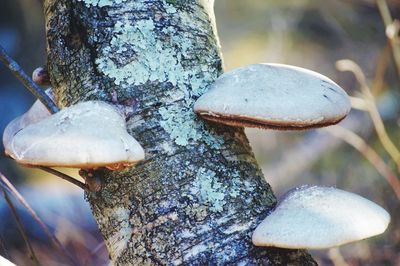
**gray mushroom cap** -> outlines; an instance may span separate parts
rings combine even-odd
[[[21,130],[29,125],[37,122],[51,115],[47,108],[37,99],[27,112],[11,121],[6,127],[3,133],[3,137],[2,139],[4,148],[7,154],[10,149],[11,142],[16,133],[17,133]],[[51,92],[47,91],[46,93],[53,99]]]
[[[133,165],[144,158],[144,150],[136,140],[127,133],[125,120],[118,110],[111,105],[100,101],[90,101],[80,103],[64,109],[59,112],[44,119],[28,126],[16,133],[5,152],[20,164],[29,165],[52,166],[82,168],[89,168],[106,167],[112,169],[119,169],[129,165]]]
[[[16,266],[15,264],[5,258],[1,256],[0,257],[0,265],[5,266]]]
[[[390,215],[382,208],[376,204],[358,195],[338,189],[330,187],[304,186],[289,192],[270,215],[266,217],[260,225],[255,230],[252,237],[253,244],[257,246],[267,246],[298,249],[323,249],[338,246],[363,239],[383,233],[386,229],[390,221]]]
[[[351,108],[348,95],[334,82],[325,76],[309,70],[293,66],[277,64],[255,64],[236,69],[220,76],[211,86],[210,90],[198,99],[194,106],[194,111],[199,114],[205,119],[233,126],[254,127],[278,129],[301,129],[325,126],[338,123],[348,114]]]

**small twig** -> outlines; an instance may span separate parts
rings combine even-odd
[[[389,62],[391,59],[391,50],[390,45],[391,44],[387,43],[380,53],[376,63],[376,67],[373,81],[371,86],[375,95],[379,93],[384,89],[385,81],[385,74],[387,70]]]
[[[56,170],[48,167],[39,166],[35,168],[37,168],[42,170],[59,177],[75,185],[84,190],[89,192],[89,190],[87,186],[83,183],[70,176]]]
[[[46,225],[39,217],[36,213],[26,201],[23,197],[7,178],[0,172],[0,179],[5,186],[12,195],[25,207],[28,212],[40,226],[45,233],[49,238],[53,244],[64,256],[66,258],[74,265],[78,265],[77,264],[74,259],[70,256],[56,237],[57,236],[54,236]]]
[[[400,201],[400,181],[396,175],[372,147],[371,147],[359,136],[353,132],[345,128],[335,125],[337,126],[332,126],[322,129],[324,131],[346,142],[352,146],[360,152],[374,167],[387,181],[396,194],[396,196]]]
[[[387,133],[386,129],[375,102],[374,96],[373,96],[365,78],[364,74],[359,66],[354,62],[350,60],[340,60],[336,62],[336,67],[341,71],[349,71],[353,73],[360,84],[360,89],[365,99],[365,103],[367,103],[367,107],[379,139],[382,144],[384,148],[388,153],[396,164],[399,171],[400,171],[400,152],[391,140]]]
[[[350,96],[351,107],[354,109],[356,109],[364,111],[368,111],[368,103],[365,102],[367,101],[363,99],[358,97],[354,97]]]
[[[27,236],[22,222],[14,206],[7,193],[5,189],[3,187],[3,195],[12,213],[17,225],[18,229],[22,236],[26,246],[29,252],[29,256],[35,265],[40,265],[40,264],[36,256],[32,246]]]
[[[385,29],[387,37],[391,45],[393,56],[396,66],[399,77],[400,77],[400,47],[398,44],[399,39],[396,34],[388,34],[388,30],[395,25],[394,23],[387,3],[386,0],[376,0],[377,5],[383,21],[385,25]]]
[[[9,56],[0,44],[0,61],[4,63],[4,64],[22,83],[34,96],[42,102],[51,113],[55,113],[59,111],[59,109],[46,93],[44,93],[40,87],[32,81],[32,80],[23,70],[20,65]]]

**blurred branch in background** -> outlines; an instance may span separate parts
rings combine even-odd
[[[400,200],[400,182],[397,176],[374,149],[362,138],[354,132],[359,132],[361,129],[369,131],[373,124],[379,139],[385,149],[400,170],[400,153],[387,134],[384,123],[378,109],[365,77],[361,69],[357,64],[350,60],[339,60],[337,64],[338,69],[342,71],[350,71],[355,75],[357,80],[360,84],[363,98],[355,97],[351,97],[352,107],[363,111],[367,111],[370,115],[372,123],[364,118],[359,114],[352,114],[341,124],[346,126],[344,127],[335,126],[320,130],[322,132],[326,132],[346,142],[362,153],[365,157],[388,182],[395,193],[398,200]],[[322,153],[340,144],[340,142],[333,142],[328,138],[323,136],[315,137],[310,141],[303,141],[293,148],[285,153],[285,157],[280,159],[280,163],[273,167],[266,175],[277,176],[293,176],[295,172],[303,172],[307,167],[320,157]],[[299,162],[293,165],[293,161]]]
[[[375,168],[387,181],[395,193],[398,200],[400,200],[400,181],[396,175],[373,148],[366,143],[364,139],[359,136],[351,131],[343,127],[335,125],[320,130],[327,132],[332,135],[344,141],[359,151]]]
[[[358,97],[350,96],[351,106],[354,110],[355,109],[363,111],[368,111],[368,103],[363,99]]]
[[[363,95],[365,101],[366,107],[370,115],[379,139],[384,148],[391,157],[396,164],[399,172],[400,170],[400,152],[394,144],[388,135],[384,124],[377,107],[375,103],[375,100],[368,85],[364,74],[359,66],[355,62],[346,59],[337,61],[336,66],[340,71],[348,71],[352,72],[355,76],[360,85],[360,89]]]
[[[24,71],[20,65],[13,59],[8,55],[4,48],[0,44],[0,60],[13,74],[36,98],[40,100],[43,104],[51,113],[55,113],[59,111],[59,109],[48,95],[35,83],[32,80]]]
[[[375,95],[376,95],[384,90],[385,82],[385,74],[387,70],[389,61],[391,60],[391,48],[389,43],[386,43],[385,47],[382,49],[378,57],[376,64],[374,79],[372,86],[374,96]]]
[[[61,253],[67,260],[73,263],[73,265],[77,265],[74,259],[70,256],[62,245],[56,237],[52,234],[50,230],[47,226],[39,217],[26,201],[24,198],[12,184],[1,172],[0,174],[0,180],[1,180],[0,184],[8,191],[25,207],[28,212],[40,226],[42,229],[46,234],[54,245]]]
[[[393,21],[388,5],[386,1],[387,0],[376,0],[377,5],[383,21],[385,25],[385,29],[386,35],[390,43],[392,49],[393,55],[394,60],[396,65],[397,71],[397,72],[400,79],[400,51],[399,30],[400,30],[399,23],[398,21]]]
[[[275,184],[275,189],[282,190],[282,184],[286,183],[293,184],[298,177],[304,173],[324,155],[324,154],[329,153],[336,149],[341,145],[342,141],[338,139],[333,138],[325,132],[318,130],[309,133],[309,137],[300,140],[289,149],[286,150],[282,157],[275,161],[268,162],[268,166],[265,171],[266,176],[274,177],[281,181]],[[372,124],[363,113],[352,113],[340,124],[354,132],[370,132],[372,129]],[[281,180],[285,179],[285,182]]]
[[[38,260],[33,249],[25,230],[22,222],[12,202],[7,193],[6,189],[3,186],[3,194],[5,199],[7,203],[16,222],[18,229],[22,236],[29,253],[29,257],[33,263],[37,266],[41,265]]]

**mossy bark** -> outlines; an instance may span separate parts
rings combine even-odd
[[[276,200],[270,187],[266,182],[256,161],[242,129],[222,126],[205,122],[193,113],[192,108],[194,102],[222,72],[222,62],[213,19],[213,1],[207,0],[168,1],[154,0],[45,0],[45,9],[48,50],[48,64],[58,104],[62,107],[90,99],[97,99],[126,105],[128,132],[141,143],[146,153],[146,159],[135,167],[120,171],[97,170],[94,175],[102,180],[102,190],[87,195],[97,222],[106,242],[112,262],[118,265],[201,265],[206,264],[275,265],[280,264],[315,265],[313,260],[305,251],[261,248],[251,245],[251,234],[254,229],[275,205]]]

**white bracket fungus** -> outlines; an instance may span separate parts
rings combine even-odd
[[[1,256],[0,257],[0,265],[5,266],[16,266],[16,265],[5,258]]]
[[[7,155],[10,147],[13,137],[21,130],[31,124],[37,123],[38,122],[51,115],[51,114],[41,101],[36,100],[32,106],[27,112],[11,121],[4,130],[3,135],[3,145]]]
[[[136,163],[144,158],[144,150],[137,141],[127,133],[125,119],[116,108],[104,102],[98,101],[88,101],[71,106],[36,123],[31,124],[18,131],[3,137],[7,155],[11,156],[20,164],[36,166],[50,166],[84,168],[91,168],[106,167],[113,170],[122,168]],[[14,131],[16,126],[10,126],[9,132]]]
[[[331,187],[303,186],[287,193],[282,201],[270,215],[266,217],[262,223],[255,230],[252,237],[253,244],[257,246],[266,246],[297,249],[323,249],[338,246],[363,239],[383,233],[386,229],[390,221],[390,215],[382,208],[376,204],[358,195]]]
[[[197,100],[194,106],[194,111],[199,114],[205,119],[233,126],[268,128],[277,129],[300,129],[320,127],[338,123],[349,113],[351,107],[348,95],[338,85],[328,78],[315,72],[298,67],[278,64],[255,64],[236,69],[220,76],[211,86],[210,90]]]

